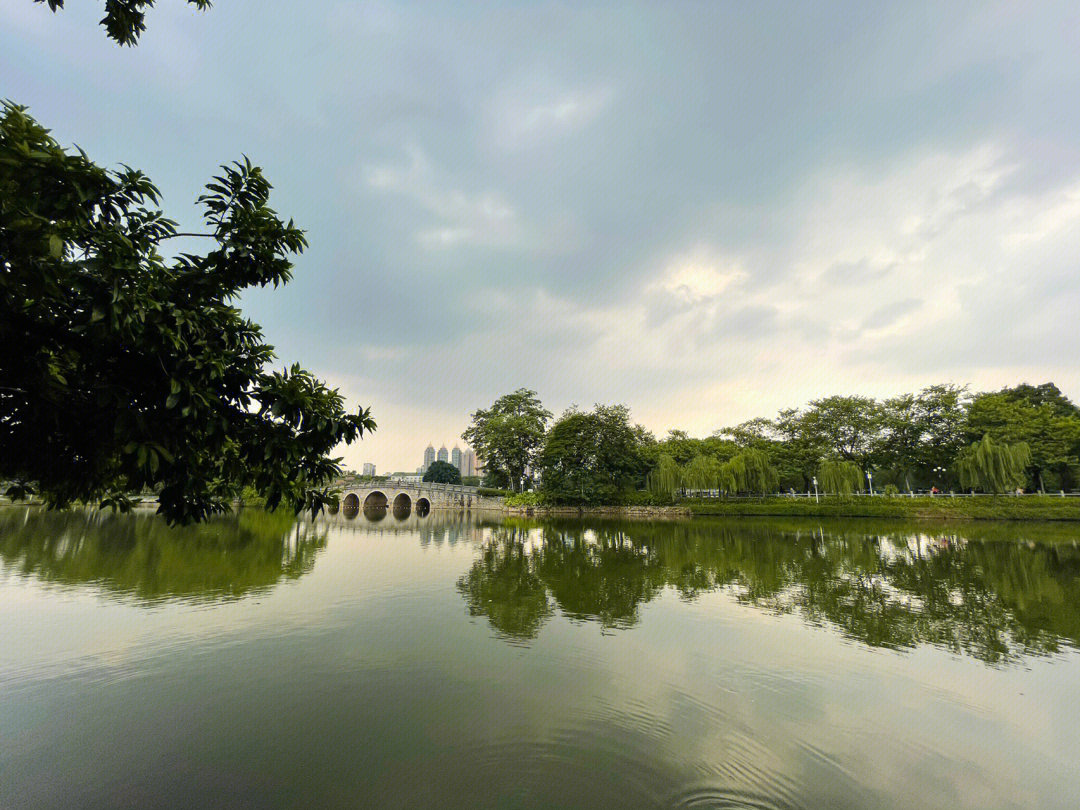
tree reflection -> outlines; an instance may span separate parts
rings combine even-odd
[[[173,528],[152,514],[116,515],[95,510],[57,512],[31,508],[0,510],[0,561],[6,569],[49,582],[72,585],[92,583],[109,591],[126,594],[148,601],[175,599],[217,600],[235,598],[268,588],[282,580],[295,579],[312,570],[317,553],[326,547],[326,527],[294,522],[293,516],[250,509],[192,526]]]
[[[690,521],[681,523],[603,524],[587,529],[580,523],[557,521],[531,527],[490,529],[477,560],[458,584],[473,616],[485,615],[500,633],[516,639],[533,639],[555,608],[572,619],[598,621],[603,627],[629,627],[639,620],[639,608],[669,587],[689,601],[708,591],[723,590],[745,605],[773,612],[799,615],[804,621],[832,627],[869,646],[902,649],[930,643],[992,664],[1057,651],[1063,645],[1080,645],[1080,549],[1074,541],[1049,543],[1024,542],[996,528],[930,532],[918,527],[887,532],[851,524],[827,531],[775,523]]]

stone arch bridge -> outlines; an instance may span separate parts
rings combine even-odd
[[[376,509],[391,509],[395,511],[415,510],[419,515],[432,510],[445,510],[497,509],[502,507],[502,498],[479,495],[477,488],[459,485],[431,483],[414,483],[388,481],[359,486],[349,486],[341,493],[340,508],[345,511],[352,511]]]

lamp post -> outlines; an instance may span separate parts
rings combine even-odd
[[[818,487],[818,482],[816,476],[813,477],[813,482],[815,498],[815,502],[819,504]]]
[[[869,490],[869,494],[872,496],[874,493],[872,483],[872,472],[867,469],[866,474],[868,480]]]
[[[940,466],[936,466],[931,470],[935,475],[935,479],[940,479],[946,471],[945,467]],[[931,495],[933,494],[931,491]]]

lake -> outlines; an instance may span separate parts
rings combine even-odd
[[[1080,525],[916,525],[750,519],[631,523],[579,520],[531,521],[448,515],[339,515],[298,522],[251,510],[198,527],[171,530],[155,516],[0,507],[0,808],[370,808],[1076,808],[1080,798]]]

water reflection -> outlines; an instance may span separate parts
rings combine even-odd
[[[777,523],[692,521],[681,523],[587,525],[579,522],[509,525],[489,529],[477,558],[456,584],[472,616],[484,616],[499,633],[512,640],[534,639],[556,609],[572,619],[597,622],[606,628],[627,628],[639,621],[641,607],[669,587],[689,601],[706,592],[723,590],[745,605],[775,613],[796,614],[808,622],[829,626],[869,646],[900,649],[930,644],[992,663],[1059,651],[1061,644],[1080,644],[1080,548],[1075,541],[1017,542],[1013,527],[951,531],[918,529],[881,532],[850,526],[810,531]]]
[[[117,515],[96,510],[56,512],[34,507],[23,509],[0,509],[0,562],[7,571],[61,585],[94,584],[108,591],[133,596],[140,600],[188,599],[213,600],[239,597],[268,588],[280,581],[299,578],[312,570],[316,557],[327,545],[326,525],[295,522],[291,516],[248,509],[192,527],[172,528],[152,513]]]

